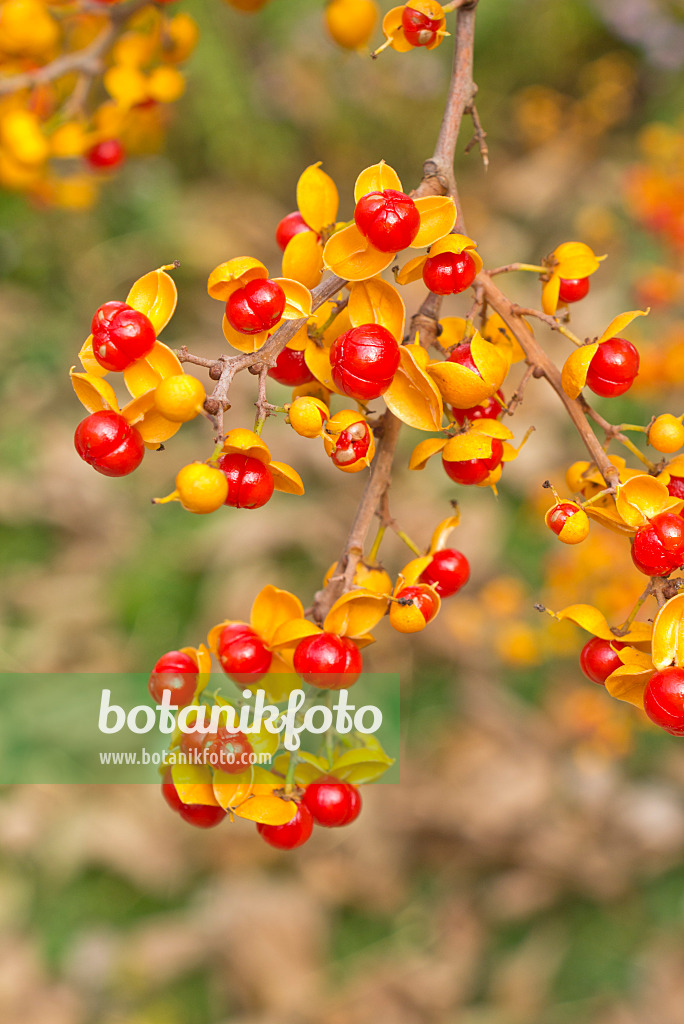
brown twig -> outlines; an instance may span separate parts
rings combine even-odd
[[[531,329],[522,316],[522,311],[503,294],[484,270],[475,280],[482,286],[485,297],[491,308],[500,315],[524,351],[528,364],[533,367],[533,376],[545,378],[559,397],[594,462],[609,488],[615,486],[618,478],[618,470],[612,465],[589,423],[581,401],[577,399],[571,399],[563,390],[560,371],[537,341]]]
[[[53,81],[69,73],[78,72],[91,77],[101,72],[103,68],[102,56],[113,39],[118,25],[127,19],[138,10],[148,4],[149,0],[138,0],[138,2],[123,5],[119,8],[110,8],[106,10],[107,23],[99,34],[85,47],[63,54],[41,67],[0,79],[0,96],[17,92]],[[91,8],[102,16],[106,13],[100,6]]]
[[[485,170],[487,170],[489,165],[489,150],[486,142],[487,134],[482,125],[476,105],[473,101],[469,106],[466,111],[472,118],[474,129],[474,136],[465,148],[465,154],[469,153],[474,146],[478,145]]]
[[[458,205],[453,165],[460,126],[467,106],[472,102],[475,90],[472,78],[473,44],[476,0],[466,0],[458,9],[455,37],[455,52],[448,98],[434,154],[425,164],[423,178],[413,195],[417,197],[430,195],[451,194]],[[388,410],[383,416],[379,428],[380,440],[368,480],[337,564],[336,575],[315,595],[312,610],[316,622],[322,622],[333,603],[352,587],[355,571],[363,552],[367,535],[376,513],[389,488],[395,450],[402,423]],[[410,339],[417,334],[421,344],[427,349],[436,342],[439,328],[438,320],[442,297],[429,293],[416,315],[411,320]],[[457,227],[462,218],[458,210]]]

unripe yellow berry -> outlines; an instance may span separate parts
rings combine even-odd
[[[108,93],[121,108],[128,109],[148,99],[148,87],[147,78],[141,71],[134,67],[126,65],[114,65],[105,72],[103,79],[104,86]]]
[[[158,102],[167,103],[175,102],[182,96],[185,90],[185,78],[175,67],[156,67],[149,76],[148,87],[150,97]]]
[[[180,501],[184,508],[196,514],[205,514],[213,512],[223,505],[228,493],[228,482],[221,470],[200,462],[194,462],[183,467],[176,476],[176,490],[164,498],[155,499],[155,503],[166,503],[172,501]]]
[[[392,590],[392,582],[388,573],[379,566],[370,566],[359,560],[354,575],[353,582],[357,586],[383,596],[390,594]],[[331,565],[324,578],[324,585],[328,584],[329,580],[335,575],[338,563],[336,562]]]
[[[60,30],[57,22],[46,9],[46,5],[38,0],[6,0],[0,7],[0,34],[3,52],[15,56],[35,56],[42,55],[55,47],[59,39]]]
[[[333,40],[341,47],[352,50],[362,47],[368,42],[378,22],[380,13],[377,3],[373,0],[332,0],[325,9],[324,18],[327,29]]]
[[[156,388],[154,398],[155,406],[164,417],[169,420],[182,423],[191,420],[201,412],[206,395],[202,383],[196,378],[189,374],[179,374],[165,379]]]
[[[666,413],[657,417],[651,425],[648,431],[648,443],[658,451],[665,454],[671,454],[681,448],[684,443],[684,426],[682,422],[682,417],[676,417],[672,414]]]
[[[42,131],[37,117],[27,110],[16,109],[9,112],[3,117],[0,123],[0,139],[3,145],[17,161],[23,164],[33,166],[43,163],[49,155],[49,144]]]
[[[329,410],[325,403],[318,399],[310,396],[296,398],[292,403],[288,412],[289,421],[296,433],[303,437],[312,438],[321,436],[324,424],[329,417]]]
[[[589,519],[586,512],[576,502],[559,501],[546,513],[545,520],[547,527],[554,532],[563,543],[572,545],[583,542],[588,535],[590,527]]]
[[[92,142],[83,126],[77,122],[72,121],[59,126],[53,133],[50,140],[52,155],[61,158],[75,158],[82,155]]]

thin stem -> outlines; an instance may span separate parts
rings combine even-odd
[[[515,271],[527,271],[542,274],[548,273],[548,269],[542,266],[519,262],[513,262],[487,271],[490,278],[503,273],[507,273]]]
[[[379,527],[375,538],[367,557],[369,564],[374,565],[376,562],[380,546],[384,537],[387,528],[382,522]]]
[[[639,611],[647,599],[653,592],[652,580],[649,583],[638,599],[629,615],[620,627],[612,630],[616,637],[621,637],[628,633]]]
[[[521,307],[516,306],[516,311],[522,316],[530,316],[540,320],[546,324],[552,329],[559,332],[579,347],[582,347],[587,343],[578,337],[556,318],[533,308]]]

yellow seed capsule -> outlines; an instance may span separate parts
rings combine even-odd
[[[185,509],[197,514],[205,514],[213,512],[223,505],[228,493],[228,483],[224,474],[218,469],[201,462],[194,462],[183,467],[176,476],[176,490],[164,498],[154,499],[154,503],[167,503],[173,501],[179,501]]]
[[[151,72],[148,82],[149,97],[161,103],[169,103],[177,101],[183,94],[185,90],[185,78],[175,67],[157,67]]]
[[[329,34],[338,45],[346,49],[355,50],[365,45],[370,38],[378,22],[380,13],[376,0],[332,0],[325,9],[324,18],[325,24]]]
[[[325,428],[324,445],[326,452],[336,467],[344,472],[351,473],[358,472],[369,466],[375,452],[375,444],[374,437],[363,415],[355,410],[346,409],[340,411],[330,418]]]
[[[588,517],[585,511],[575,502],[563,501],[557,503],[546,513],[545,522],[549,529],[556,534],[563,543],[574,545],[581,542],[588,536],[590,526]]]
[[[354,584],[364,589],[383,596],[391,593],[392,589],[391,578],[385,570],[378,566],[370,566],[359,560],[353,579]],[[334,576],[338,563],[336,562],[331,565],[324,578],[324,585],[328,584],[329,580]]]
[[[30,111],[17,109],[6,114],[0,123],[0,140],[14,158],[22,164],[33,166],[43,163],[49,155],[49,144],[42,131],[38,118]]]
[[[390,625],[399,632],[406,633],[412,633],[420,631],[437,616],[440,606],[440,598],[432,587],[425,584],[419,584],[410,586],[402,586],[396,589],[393,601],[390,606],[389,617]]]
[[[297,397],[292,403],[288,412],[289,421],[296,433],[303,437],[314,438],[322,435],[324,424],[329,417],[329,410],[325,403],[314,397]]]
[[[191,420],[201,412],[206,395],[202,383],[196,378],[189,374],[179,374],[167,378],[158,385],[155,391],[154,400],[156,408],[165,418],[174,422],[186,422]]]
[[[665,454],[671,454],[680,449],[684,443],[684,426],[682,422],[682,416],[676,418],[673,414],[666,413],[657,417],[651,425],[648,432],[648,443],[658,451]]]

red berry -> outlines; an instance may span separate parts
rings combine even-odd
[[[379,324],[367,324],[350,329],[335,340],[330,349],[330,357],[333,379],[337,387],[347,395],[359,401],[363,402],[379,397],[390,385],[399,365],[400,359],[399,345],[389,330]]]
[[[621,395],[629,389],[639,371],[639,354],[632,342],[619,338],[611,338],[600,344],[589,365],[586,381],[587,385],[593,392],[602,397],[613,397]]]
[[[468,409],[458,409],[452,406],[451,411],[455,421],[462,426],[465,424],[466,420],[470,422],[483,418],[496,419],[500,418],[504,410],[502,403],[504,400],[502,392],[499,390],[496,394],[501,401],[500,403],[495,396],[488,398],[480,405],[475,406]]]
[[[421,613],[426,623],[430,622],[436,613],[437,602],[433,596],[417,586],[409,586],[403,588],[397,592],[395,596],[398,601],[405,604],[412,603]]]
[[[293,849],[306,843],[310,837],[313,829],[313,821],[310,810],[301,802],[297,808],[297,812],[292,820],[286,824],[278,826],[259,823],[256,828],[258,832],[266,842],[279,849]]]
[[[559,302],[567,304],[576,302],[581,300],[588,294],[590,285],[589,277],[575,279],[560,279],[559,296]]]
[[[405,39],[413,46],[418,47],[427,46],[435,41],[442,18],[433,19],[409,6],[405,6],[402,15],[402,26]]]
[[[468,581],[470,574],[469,562],[462,553],[454,549],[444,549],[435,552],[430,563],[423,571],[419,577],[418,582],[427,584],[433,587],[441,598],[445,598],[457,593]]]
[[[216,730],[209,730],[205,731],[201,730],[196,726],[187,732],[182,732],[180,740],[180,749],[187,757],[191,758],[190,763],[207,763],[205,750],[207,742],[216,735]],[[200,755],[199,760],[194,759]],[[197,715],[194,716],[196,721]],[[191,724],[188,719],[188,724]]]
[[[155,665],[148,683],[149,692],[155,701],[160,704],[165,691],[169,692],[171,705],[182,707],[192,702],[196,687],[199,673],[197,665],[189,655],[179,651],[171,651],[161,657]]]
[[[473,359],[471,349],[471,341],[463,342],[455,346],[450,352],[447,360],[458,364],[473,371],[476,375],[482,377]]]
[[[300,675],[306,683],[320,688],[335,689],[348,688],[356,682],[362,670],[362,658],[359,650],[349,638],[326,632],[302,638],[295,649],[293,663],[295,672]]]
[[[684,735],[684,669],[676,667],[670,667],[655,673],[649,679],[644,692],[644,710],[650,719],[667,731],[675,735]]]
[[[170,769],[165,775],[162,784],[162,793],[168,805],[182,817],[187,823],[200,828],[210,828],[221,822],[227,813],[220,806],[197,804],[186,804],[181,801],[172,779]]]
[[[371,433],[368,424],[364,421],[357,421],[342,431],[337,438],[335,450],[331,453],[331,460],[338,466],[347,466],[357,462],[366,456],[370,447],[371,439]]]
[[[585,676],[597,684],[604,684],[610,674],[623,664],[616,652],[627,645],[616,640],[612,641],[594,637],[585,644],[580,654],[580,667]]]
[[[105,170],[112,169],[120,165],[125,159],[126,153],[120,141],[116,139],[109,139],[99,142],[86,152],[86,159],[91,167],[97,170]]]
[[[232,623],[224,628],[219,637],[217,647],[217,656],[223,669],[229,677],[240,684],[251,685],[259,681],[269,670],[272,660],[272,654],[266,644],[254,630],[242,623]]]
[[[231,774],[239,774],[245,771],[250,765],[250,756],[253,752],[253,747],[243,732],[231,733],[224,726],[220,726],[217,731],[207,744],[205,750],[206,762],[210,764],[212,768]]]
[[[362,196],[356,204],[354,217],[356,225],[363,236],[367,238],[373,247],[383,253],[396,253],[412,244],[420,228],[420,216],[414,201],[404,193],[390,189],[382,191],[375,191]]]
[[[471,285],[477,274],[477,267],[470,253],[465,250],[459,254],[453,253],[444,253],[432,257],[428,257],[423,267],[423,280],[428,289],[437,295],[459,294]]]
[[[578,512],[582,510],[577,505],[570,502],[560,502],[548,513],[547,524],[556,535],[560,534],[567,521]]]
[[[361,799],[357,788],[351,784],[343,782],[331,776],[323,776],[307,786],[304,793],[303,802],[310,812],[313,820],[317,825],[330,828],[343,826],[351,823],[357,817],[361,809]]]
[[[275,235],[276,241],[280,249],[284,251],[292,237],[299,233],[311,230],[304,220],[299,211],[294,211],[283,218],[277,226]]]
[[[314,376],[306,364],[304,351],[296,350],[286,347],[282,351],[277,358],[275,365],[269,369],[268,376],[282,384],[291,387],[296,387],[314,380]]]
[[[269,279],[259,278],[249,282],[243,287],[233,292],[226,303],[226,316],[230,325],[238,332],[250,335],[270,330],[280,320],[285,307],[286,299],[284,291],[276,282]]]
[[[632,559],[639,570],[648,576],[666,576],[684,564],[684,519],[677,514],[664,512],[657,515],[647,524],[638,529],[633,539],[632,548]]]
[[[223,504],[232,507],[253,509],[261,507],[269,501],[274,491],[274,481],[270,469],[258,459],[239,453],[230,453],[220,457],[217,464],[228,480],[228,494]]]
[[[684,478],[680,477],[672,476],[667,488],[670,495],[680,499],[684,499]]]
[[[91,414],[76,427],[74,441],[77,452],[82,459],[103,475],[118,477],[127,475],[135,470],[141,463],[145,450],[143,441],[138,431],[121,415],[112,411],[102,411]]]
[[[492,471],[500,464],[503,454],[502,442],[498,439],[492,438],[492,455],[487,458],[478,458],[467,460],[449,461],[442,459],[444,468],[448,476],[457,483],[471,485],[482,483]]]
[[[124,303],[116,302],[107,302],[96,311],[91,324],[93,354],[98,363],[106,369],[112,371],[122,371],[138,359],[148,354],[155,345],[156,335],[153,325],[147,316]]]

